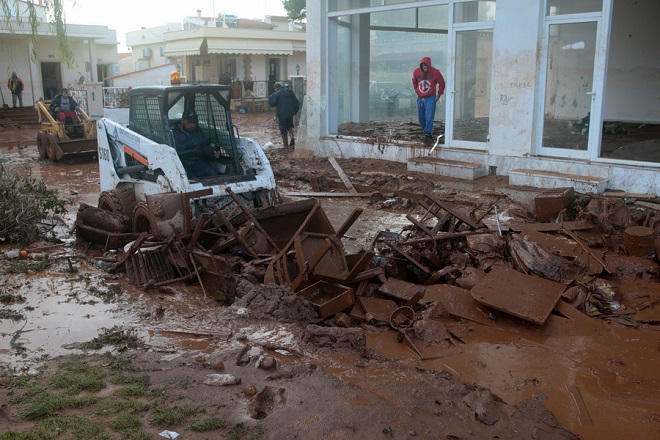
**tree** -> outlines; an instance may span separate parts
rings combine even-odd
[[[283,5],[286,11],[287,11],[288,17],[295,21],[303,21],[306,17],[306,0],[283,0]]]
[[[0,8],[2,8],[2,12],[4,23],[11,32],[13,23],[23,24],[25,15],[31,31],[29,38],[32,45],[32,50],[31,57],[33,61],[37,59],[36,45],[39,35],[39,27],[40,23],[35,5],[31,1],[5,0],[0,0]],[[66,31],[65,12],[64,14],[63,0],[44,0],[43,4],[46,9],[49,29],[55,34],[58,42],[58,47],[62,61],[66,62],[69,67],[73,66],[74,60]],[[26,8],[24,11],[21,10],[22,6]]]

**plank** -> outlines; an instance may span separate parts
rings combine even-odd
[[[347,176],[337,162],[335,158],[331,157],[330,156],[329,160],[334,169],[336,170],[340,178],[345,185],[351,194],[352,193],[357,193],[357,191],[352,184]]]
[[[533,275],[527,275],[505,266],[495,266],[470,292],[472,296],[477,302],[539,325],[544,324],[566,288],[563,284]]]

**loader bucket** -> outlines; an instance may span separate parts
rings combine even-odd
[[[77,139],[75,140],[60,140],[55,145],[54,158],[50,158],[55,161],[66,160],[90,160],[97,156],[97,139]]]

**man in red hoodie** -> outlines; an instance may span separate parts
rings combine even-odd
[[[432,135],[436,104],[444,92],[445,86],[445,82],[443,77],[439,70],[432,67],[430,57],[423,57],[420,62],[420,66],[414,70],[412,81],[415,91],[418,96],[417,102],[418,110],[418,119],[425,135],[425,145],[430,145],[432,141]]]

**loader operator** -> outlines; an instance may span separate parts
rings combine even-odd
[[[73,97],[70,96],[68,89],[64,88],[60,95],[56,95],[51,102],[50,109],[52,113],[59,121],[64,123],[68,120],[72,122],[79,122],[79,120],[75,110],[78,106],[78,104]]]
[[[212,177],[219,176],[216,168],[209,162],[217,156],[218,152],[212,147],[207,136],[198,126],[198,114],[193,110],[189,110],[184,113],[179,123],[175,124],[172,130],[175,144],[175,148],[187,173],[189,178]]]

